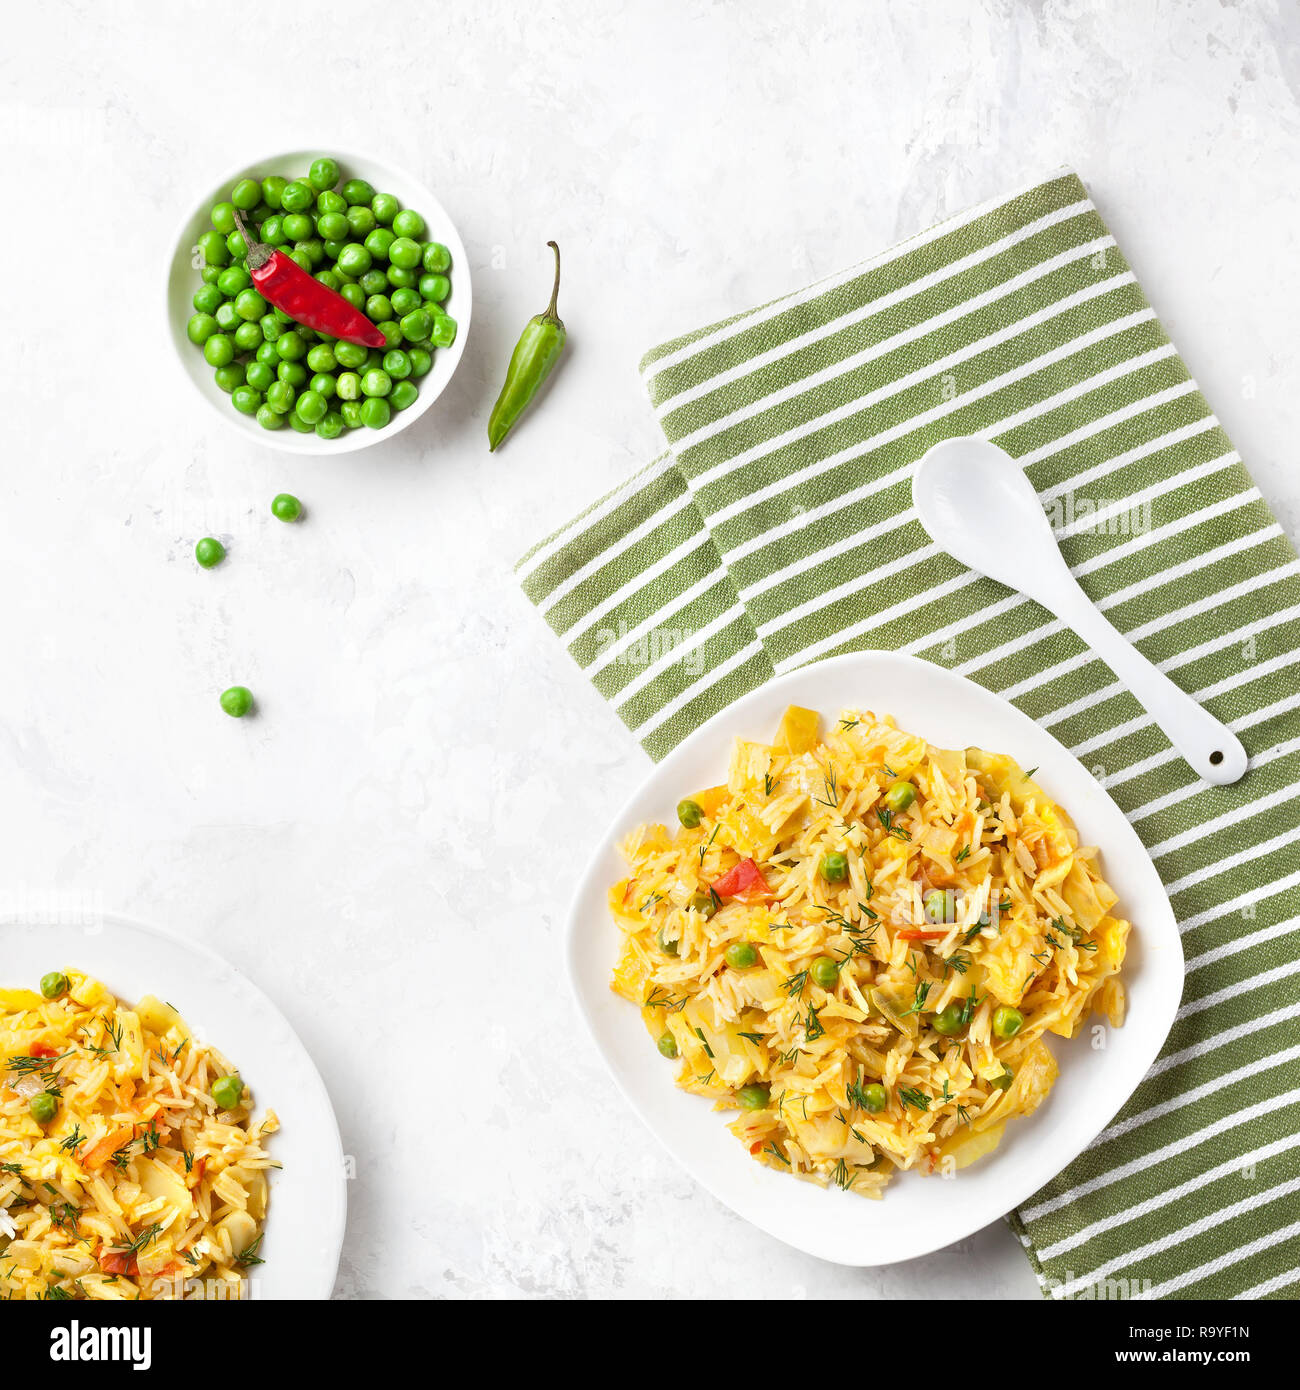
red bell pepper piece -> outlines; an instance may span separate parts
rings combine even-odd
[[[759,868],[752,858],[747,858],[740,861],[711,885],[713,891],[721,898],[742,896],[751,894],[764,897],[770,896],[766,882]]]
[[[139,1273],[135,1253],[123,1250],[107,1250],[101,1247],[98,1256],[98,1262],[101,1272],[108,1274],[135,1276]]]
[[[926,930],[911,928],[904,928],[897,933],[898,939],[909,940],[934,940],[941,939],[947,935],[947,931]]]
[[[44,1058],[55,1057],[59,1055],[57,1049],[45,1043],[37,1042],[32,1045],[28,1055],[35,1057]]]

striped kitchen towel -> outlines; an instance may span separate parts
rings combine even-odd
[[[523,588],[652,757],[660,757],[708,716],[773,675],[834,654],[871,647],[905,651],[959,671],[1020,706],[1090,766],[1137,829],[1163,878],[1182,931],[1188,969],[1182,1005],[1163,1054],[1115,1121],[1082,1156],[1010,1218],[1049,1297],[1295,1297],[1300,1279],[1300,837],[1300,562],[1165,333],[1078,178],[1068,172],[947,221],[877,259],[649,352],[641,371],[671,450],[519,561]],[[932,544],[911,506],[911,474],[927,447],[950,435],[992,437],[1023,464],[1053,522],[1071,570],[1110,619],[1156,663],[1241,735],[1252,770],[1234,787],[1200,783],[1135,700],[1077,639],[1033,602],[965,569]]]

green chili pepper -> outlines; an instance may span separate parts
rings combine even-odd
[[[504,384],[490,416],[488,427],[490,453],[497,448],[536,394],[560,357],[566,342],[566,328],[556,313],[560,276],[560,255],[558,245],[551,241],[547,243],[555,252],[555,278],[550,304],[545,312],[532,318],[526,326],[513,353]]]

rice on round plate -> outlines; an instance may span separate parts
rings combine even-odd
[[[268,1199],[267,1169],[276,1167],[261,1142],[279,1127],[274,1111],[254,1123],[251,1095],[223,1054],[197,1040],[173,1006],[148,995],[132,1009],[91,977],[72,970],[51,973],[53,999],[27,989],[0,989],[0,1299],[235,1299],[246,1296],[246,1272],[257,1263]]]
[[[879,1198],[895,1169],[952,1172],[996,1148],[1008,1119],[1034,1110],[1052,1086],[1058,1067],[1042,1035],[1075,1036],[1092,1009],[1119,1027],[1126,1003],[1120,978],[1130,924],[1112,913],[1116,899],[1066,813],[1011,758],[974,749],[940,750],[871,712],[845,711],[824,736],[817,713],[791,706],[773,746],[737,739],[726,784],[693,793],[679,807],[680,830],[643,824],[622,845],[631,873],[611,887],[608,902],[625,939],[611,987],[638,1007],[663,1056],[677,1061],[677,1085],[740,1114],[730,1127],[757,1161],[785,1173]]]

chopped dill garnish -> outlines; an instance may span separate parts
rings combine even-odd
[[[793,998],[801,995],[807,982],[808,970],[803,970],[791,976],[783,983],[788,997]]]
[[[911,1106],[922,1112],[928,1111],[930,1104],[930,1098],[917,1088],[899,1087],[897,1093],[905,1106]]]
[[[945,974],[950,970],[960,974],[965,974],[971,962],[969,955],[962,951],[958,951],[944,960]]]
[[[959,851],[955,857],[955,863],[962,863],[969,855],[971,851],[971,845],[967,844]]]
[[[1024,779],[1027,780],[1032,779],[1035,774],[1038,770],[1037,764],[1035,767],[1030,769],[1023,774]]]
[[[264,1263],[258,1252],[264,1235],[260,1232],[257,1237],[235,1258],[235,1262],[242,1267],[248,1267]]]
[[[825,1029],[818,1016],[818,1012],[810,1002],[805,1022],[805,1041],[810,1042],[820,1038],[825,1034]]]
[[[73,1131],[60,1142],[59,1146],[61,1150],[74,1153],[86,1140],[82,1133],[78,1124],[74,1123]]]
[[[847,1191],[852,1185],[856,1177],[856,1173],[850,1173],[843,1157],[838,1160],[832,1174],[832,1179],[841,1190]]]
[[[911,841],[910,833],[902,828],[894,825],[893,813],[887,807],[878,807],[877,812],[881,824],[888,834],[902,841]]]
[[[714,1059],[715,1054],[708,1043],[704,1033],[701,1027],[695,1026],[693,1030],[703,1045],[704,1050],[706,1054],[710,1059]]]
[[[737,1035],[746,1039],[757,1045],[762,1045],[765,1040],[762,1034],[751,1032],[741,1032]]]
[[[923,1009],[933,982],[925,981],[918,985],[912,1005],[900,1013],[899,1017],[905,1017],[915,1013],[919,1014]]]
[[[762,1152],[768,1154],[782,1163],[787,1167],[791,1166],[790,1161],[776,1146],[774,1141],[770,1141],[763,1149]]]

